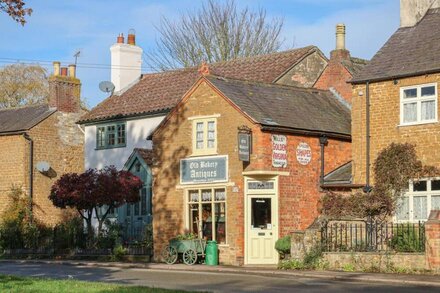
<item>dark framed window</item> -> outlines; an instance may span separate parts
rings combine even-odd
[[[97,126],[96,137],[96,149],[105,149],[119,147],[126,147],[126,126],[125,121],[121,123],[117,123]]]

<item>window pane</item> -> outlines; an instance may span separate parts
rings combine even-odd
[[[216,203],[215,206],[215,223],[216,239],[217,243],[222,244],[226,243],[226,227],[225,220],[226,216],[225,211],[225,203]]]
[[[197,125],[196,128],[197,131],[202,131],[203,133],[203,123],[201,122],[199,122],[195,125]]]
[[[131,216],[131,212],[132,206],[131,204],[127,204],[126,207],[126,214],[127,216]]]
[[[197,142],[196,147],[198,149],[203,149],[203,142]]]
[[[212,191],[210,190],[202,190],[201,196],[201,200],[204,201],[211,201],[212,199]]]
[[[424,120],[431,120],[435,119],[435,110],[436,112],[435,105],[435,101],[425,101],[421,103],[421,119]]]
[[[105,128],[103,127],[99,127],[97,130],[97,146],[100,147],[105,147]]]
[[[208,140],[208,148],[214,148],[215,146],[215,141],[211,140]]]
[[[189,222],[190,230],[192,233],[199,234],[198,224],[199,218],[200,220],[199,213],[198,204],[190,204],[189,207],[189,218],[190,216]]]
[[[403,105],[403,122],[408,123],[417,121],[417,103],[407,103]]]
[[[425,87],[421,88],[421,96],[431,96],[435,95],[435,86],[427,86],[429,87]]]
[[[199,196],[198,190],[193,190],[189,191],[189,202],[197,202],[199,201],[198,194]]]
[[[216,189],[215,192],[215,201],[224,201],[226,196],[225,189]]]
[[[134,206],[134,216],[139,216],[140,214],[140,205],[139,203],[135,203]]]
[[[117,126],[118,132],[118,144],[125,144],[125,124],[121,124]]]
[[[397,201],[397,205],[396,216],[397,220],[409,220],[409,197],[399,197]]]
[[[413,202],[414,220],[423,220],[427,219],[427,197],[425,196],[416,196],[418,197],[414,197]]]
[[[413,191],[418,192],[427,191],[427,181],[423,181],[425,180],[421,181],[415,181],[413,184]]]
[[[440,190],[440,180],[432,180],[431,183],[431,190]]]
[[[413,88],[411,89],[407,89],[402,92],[404,93],[403,96],[405,98],[413,98],[417,97],[417,88]]]
[[[146,188],[142,188],[141,193],[141,215],[147,215],[147,195]]]
[[[434,195],[432,196],[431,197],[431,210],[440,210],[440,195]]]
[[[252,208],[251,217],[251,222],[252,228],[269,229],[271,229],[271,199],[269,198],[252,198],[251,201],[251,210]]]
[[[213,131],[215,131],[215,122],[213,121],[209,121],[208,124],[208,130]]]
[[[212,207],[211,203],[204,203],[206,204],[202,204],[202,233],[203,238],[207,240],[212,240],[212,230],[213,226],[212,217]]]

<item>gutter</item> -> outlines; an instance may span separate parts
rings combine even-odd
[[[324,183],[324,179],[325,173],[324,175],[325,169],[325,155],[324,150],[325,152],[325,147],[328,143],[328,140],[326,135],[322,135],[319,139],[320,144],[321,160],[321,167],[320,180],[320,184],[323,185]]]
[[[33,141],[31,137],[26,133],[23,133],[23,136],[29,143],[30,148],[29,153],[29,196],[29,213],[30,221],[32,224],[33,220]]]
[[[286,128],[278,126],[266,126],[262,125],[261,128],[262,131],[275,132],[281,132],[286,133],[297,134],[307,136],[311,136],[320,137],[325,136],[329,138],[334,138],[351,142],[352,138],[351,139],[351,135],[347,134],[334,133],[322,131],[305,130],[301,129]]]
[[[347,81],[347,83],[356,84],[362,84],[368,82],[374,82],[391,81],[395,79],[413,77],[421,75],[433,74],[438,73],[440,72],[439,68],[435,69],[409,73],[405,74],[390,76],[379,78],[374,79],[370,79],[364,80],[366,79],[358,80],[351,80]]]
[[[364,184],[360,184],[342,183],[324,183],[319,186],[323,189],[330,188],[365,188],[365,186]]]

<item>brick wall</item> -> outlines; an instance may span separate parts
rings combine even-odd
[[[28,149],[26,141],[22,135],[12,135],[8,136],[0,136],[0,209],[0,215],[4,212],[7,207],[7,203],[9,199],[9,195],[12,186],[21,187],[27,192],[27,174],[25,170],[28,161],[26,155],[28,153]]]
[[[390,144],[391,142],[402,143],[408,142],[416,145],[416,148],[419,159],[425,164],[440,167],[440,152],[434,151],[438,146],[440,139],[440,125],[436,123],[425,124],[410,126],[399,126],[400,122],[400,87],[439,82],[440,80],[440,74],[433,74],[415,77],[399,79],[397,85],[392,81],[370,83],[370,124],[371,148],[370,152],[371,158],[371,167],[379,152]],[[352,133],[353,155],[353,177],[354,183],[365,183],[366,166],[365,161],[366,154],[365,147],[365,132],[366,114],[365,98],[366,90],[365,85],[355,85],[353,89],[352,112]],[[372,167],[370,169],[372,180],[373,178]],[[360,91],[363,95],[359,96]]]
[[[153,169],[154,178],[153,191],[153,210],[154,247],[156,256],[160,255],[160,251],[169,239],[185,230],[184,190],[175,187],[179,184],[179,164],[181,159],[191,155],[192,149],[191,140],[192,124],[187,117],[206,115],[220,114],[217,120],[218,155],[229,155],[229,183],[226,189],[227,195],[227,246],[220,247],[220,262],[235,265],[243,265],[244,255],[244,185],[243,171],[262,170],[289,171],[291,176],[279,176],[280,237],[296,229],[303,229],[312,223],[317,214],[317,206],[320,195],[319,189],[320,155],[318,138],[288,135],[288,168],[272,168],[272,158],[271,133],[262,133],[259,127],[251,122],[229,103],[222,98],[203,82],[190,96],[186,102],[180,107],[176,111],[161,130],[155,134],[153,141],[155,148],[157,162]],[[330,139],[329,144],[326,148],[327,172],[339,165],[350,160],[350,143]],[[250,164],[244,167],[243,162],[238,160],[237,143],[237,128],[244,125],[252,129],[253,151]],[[312,160],[309,165],[303,166],[296,162],[295,151],[299,142],[307,142],[312,149]],[[238,192],[233,192],[231,184],[238,188]]]
[[[326,90],[330,88],[334,88],[347,102],[351,103],[352,97],[352,86],[346,82],[352,78],[351,73],[347,69],[341,62],[346,59],[349,63],[350,58],[349,51],[345,50],[335,50],[331,52],[332,54],[328,65],[314,86],[319,89],[323,89]]]

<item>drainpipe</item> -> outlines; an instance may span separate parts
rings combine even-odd
[[[33,218],[33,206],[32,208],[33,202],[33,141],[31,137],[26,133],[24,133],[23,136],[29,143],[30,148],[29,155],[29,213],[30,221],[32,224]]]
[[[326,145],[328,144],[328,139],[326,135],[322,135],[319,139],[321,150],[320,148],[321,156],[321,164],[320,181],[320,185],[322,186],[324,184],[325,160],[324,150]]]
[[[366,84],[366,185],[364,189],[365,192],[369,192],[371,190],[370,183],[370,96],[369,85],[369,81],[367,81]]]

